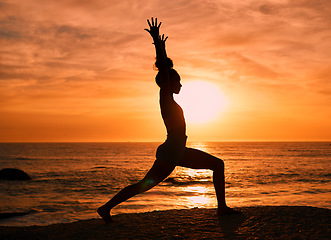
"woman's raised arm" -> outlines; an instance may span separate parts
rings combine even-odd
[[[162,78],[161,83],[162,81],[162,87],[170,84],[169,72],[168,70],[169,68],[167,64],[167,58],[165,48],[165,41],[166,41],[168,37],[165,38],[163,33],[162,38],[159,33],[159,29],[162,23],[160,21],[159,25],[157,22],[157,18],[155,18],[155,22],[153,18],[151,18],[151,23],[148,19],[147,21],[150,28],[148,29],[144,29],[148,32],[149,32],[153,39],[155,47],[156,52],[156,56],[158,63],[158,67],[160,74]]]

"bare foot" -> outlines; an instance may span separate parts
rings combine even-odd
[[[100,206],[102,207],[98,208],[97,212],[106,223],[110,223],[113,222],[113,221],[110,215],[110,211],[108,209],[107,210],[105,206]]]
[[[230,215],[237,214],[241,214],[242,212],[233,209],[228,207],[224,207],[226,208],[220,208],[217,210],[217,214],[221,216],[224,215]]]

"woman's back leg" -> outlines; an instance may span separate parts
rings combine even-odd
[[[147,173],[143,179],[137,183],[128,186],[124,188],[119,192],[105,204],[98,209],[98,214],[107,222],[112,222],[110,214],[111,209],[121,203],[134,196],[138,194],[146,191],[152,188],[161,182],[167,177],[171,174],[175,167],[176,166],[167,162],[159,160],[156,160],[151,168]]]

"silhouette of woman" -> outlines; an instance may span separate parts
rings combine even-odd
[[[167,57],[165,49],[165,43],[168,37],[158,35],[161,22],[158,24],[156,19],[151,18],[151,22],[147,20],[150,29],[144,29],[149,32],[153,39],[156,51],[156,62],[155,64],[159,71],[156,77],[156,82],[160,88],[160,102],[161,114],[167,130],[167,138],[165,142],[157,148],[156,159],[152,167],[143,179],[137,183],[124,188],[105,204],[96,210],[105,222],[112,222],[110,214],[111,209],[117,205],[138,194],[146,191],[152,188],[161,182],[170,175],[176,166],[179,166],[196,169],[208,169],[213,170],[213,182],[216,193],[218,205],[217,213],[220,215],[239,213],[226,205],[225,196],[224,162],[220,159],[202,151],[186,147],[186,126],[182,108],[174,100],[173,95],[180,92],[181,87],[179,74],[174,70],[172,61]]]

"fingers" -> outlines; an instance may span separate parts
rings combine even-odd
[[[160,26],[162,22],[160,22],[158,26],[157,22],[157,18],[155,18],[155,24],[152,25],[155,27],[160,27]],[[152,23],[153,21],[153,16],[152,18]]]
[[[162,23],[161,21],[158,26],[157,22],[157,18],[155,18],[155,25],[154,26],[158,28],[160,28],[160,27]]]
[[[164,43],[168,38],[168,36],[165,38],[164,39],[164,34],[162,34],[161,39]]]
[[[151,34],[152,36],[156,37],[158,36],[161,40],[161,36],[159,36],[159,29],[162,23],[163,22],[159,22],[158,24],[158,19],[156,18],[151,17],[151,19],[147,19],[147,22],[149,26],[149,29],[143,29],[145,30]],[[164,34],[162,37],[162,41],[165,42],[168,37],[164,38]]]
[[[151,24],[148,18],[147,21],[150,28],[154,27],[158,27],[159,28],[161,26],[162,22],[160,22],[158,26],[157,22],[157,18],[155,18],[155,23],[154,20],[154,19],[152,16],[151,18],[151,22],[152,22]]]

